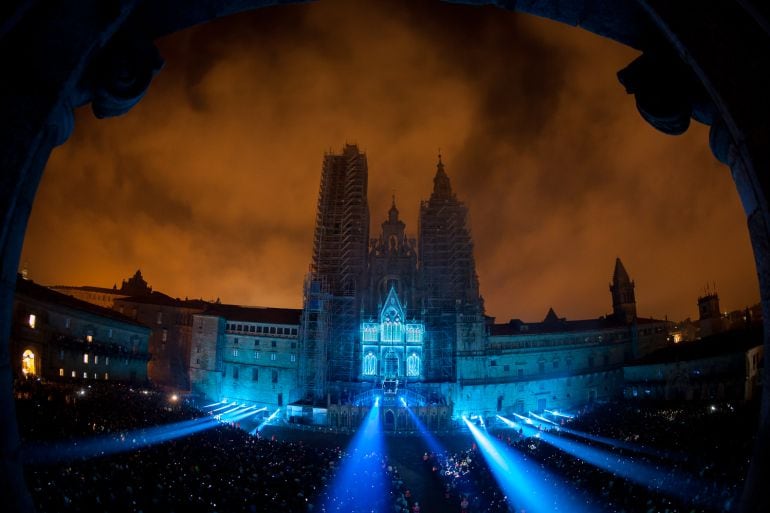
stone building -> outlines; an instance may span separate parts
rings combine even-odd
[[[42,378],[48,380],[73,380],[85,383],[94,380],[109,380],[142,383],[147,383],[148,343],[150,330],[139,323],[117,312],[60,293],[25,279],[19,278],[16,285],[10,346],[15,376],[21,378]]]
[[[758,394],[764,366],[763,361],[762,326],[751,326],[709,336],[696,341],[684,342],[661,349],[624,366],[624,396],[629,399],[718,401],[733,400],[750,400]]]
[[[149,328],[151,332],[149,343],[149,351],[152,355],[148,367],[149,378],[155,385],[182,390],[190,390],[189,371],[193,315],[203,311],[208,307],[209,303],[201,300],[183,300],[174,298],[156,291],[140,295],[118,298],[114,300],[113,309]]]
[[[233,401],[270,409],[279,408],[302,398],[298,377],[300,310],[293,309],[250,307],[232,305],[212,304],[206,311],[193,315],[192,334],[192,351],[190,357],[190,374],[192,394],[215,401]]]
[[[361,416],[361,410],[381,396],[386,411],[393,404],[392,416],[382,421],[395,429],[404,422],[395,397],[408,396],[418,408],[448,407],[449,418],[458,419],[462,414],[490,416],[500,413],[540,411],[546,408],[574,408],[593,401],[622,396],[624,364],[666,345],[670,322],[638,317],[634,283],[620,259],[616,259],[610,286],[612,313],[595,319],[567,321],[550,311],[542,322],[528,323],[516,320],[501,325],[486,317],[478,280],[466,208],[453,190],[443,162],[439,156],[429,199],[420,204],[417,240],[409,237],[394,200],[378,235],[370,240],[368,253],[361,252],[361,233],[368,233],[369,221],[366,185],[369,177],[366,157],[353,145],[346,145],[340,154],[326,154],[323,164],[311,268],[306,281],[300,334],[301,352],[299,375],[303,397],[302,422],[311,418],[349,429]],[[438,419],[446,412],[428,412]]]

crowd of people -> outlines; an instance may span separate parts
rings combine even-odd
[[[387,453],[347,453],[344,444],[327,445],[254,436],[234,426],[217,424],[210,429],[125,451],[50,462],[29,461],[25,467],[27,483],[39,512],[122,511],[135,513],[156,511],[257,512],[336,512],[374,511],[391,513],[519,513],[525,507],[502,491],[483,455],[468,434],[465,450],[414,453],[417,471],[403,474]],[[624,442],[615,447],[581,438],[551,424],[536,426],[529,432],[489,425],[490,434],[531,462],[557,477],[567,490],[566,502],[580,503],[585,511],[642,512],[707,512],[732,510],[748,465],[756,405],[701,405],[682,407],[618,403],[598,406],[563,424],[570,430]],[[91,386],[43,384],[33,381],[16,386],[17,410],[25,453],[31,454],[36,445],[55,442],[77,445],[96,436],[117,441],[138,437],[148,428],[204,418],[206,413],[155,390],[103,383]],[[647,486],[597,468],[546,441],[547,436],[564,438],[598,448],[610,455],[651,465],[666,479],[678,481],[687,496]],[[361,460],[347,489],[335,489],[331,484],[351,457]],[[656,455],[628,449],[631,445],[657,449]],[[431,497],[415,497],[415,490]]]

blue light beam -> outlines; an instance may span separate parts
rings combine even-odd
[[[383,438],[380,420],[379,398],[376,397],[374,405],[350,442],[346,451],[347,455],[340,461],[340,467],[331,483],[327,488],[323,502],[324,506],[319,510],[329,513],[386,513],[392,511],[392,501],[388,493],[384,472],[380,463],[383,452]]]
[[[559,478],[529,460],[524,456],[506,446],[493,437],[482,431],[465,417],[462,418],[470,430],[490,468],[493,475],[506,496],[512,509],[538,513],[562,512],[567,513],[588,513],[570,490],[559,483]]]

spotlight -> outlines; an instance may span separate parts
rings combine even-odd
[[[404,397],[400,397],[400,401],[404,407],[406,407],[408,406],[406,401]]]

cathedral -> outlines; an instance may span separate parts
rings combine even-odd
[[[622,364],[664,343],[666,334],[665,322],[637,317],[633,282],[618,258],[610,285],[613,313],[596,319],[569,322],[550,311],[541,323],[524,323],[515,319],[501,325],[485,314],[475,266],[473,244],[467,220],[467,209],[457,196],[439,154],[431,194],[420,206],[416,239],[409,236],[394,199],[375,236],[370,236],[370,216],[367,199],[368,169],[366,155],[349,143],[339,152],[324,155],[311,266],[305,283],[300,335],[302,349],[298,376],[305,403],[328,407],[331,420],[347,406],[365,405],[374,395],[407,395],[419,406],[449,406],[449,415],[472,413],[567,407],[615,395],[622,389]]]

